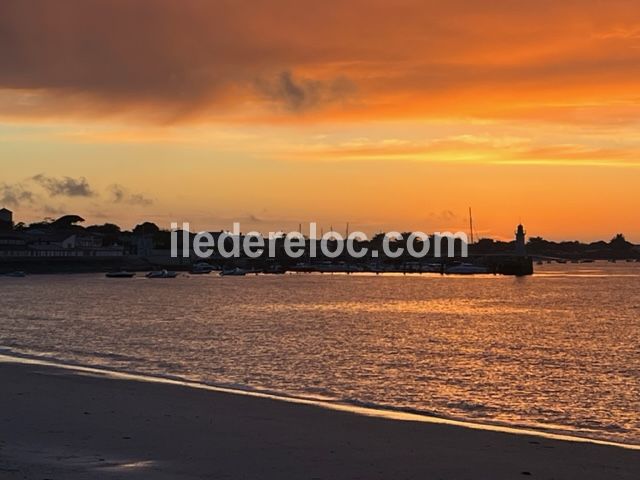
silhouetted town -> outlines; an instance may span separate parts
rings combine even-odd
[[[185,258],[171,258],[171,233],[150,222],[143,222],[130,231],[124,231],[114,224],[82,226],[84,219],[76,214],[29,224],[15,222],[11,211],[3,207],[0,211],[0,274],[18,270],[33,273],[113,271],[121,270],[145,271],[163,268],[190,271],[203,261],[192,254]],[[469,258],[460,259],[461,245],[454,245],[456,255],[452,258],[435,258],[432,250],[422,258],[411,257],[406,254],[396,258],[366,256],[362,258],[352,258],[345,252],[337,258],[327,258],[320,255],[312,260],[307,253],[300,258],[289,258],[284,251],[284,239],[276,240],[276,256],[270,259],[266,254],[258,257],[224,258],[216,252],[205,262],[214,269],[242,269],[246,272],[281,273],[292,271],[361,272],[416,272],[465,273],[461,265],[470,265],[490,273],[525,275],[533,272],[533,263],[554,262],[588,262],[598,260],[621,261],[640,261],[640,247],[629,242],[620,233],[610,240],[590,243],[572,242],[553,242],[534,236],[526,240],[524,228],[519,225],[513,241],[507,242],[483,238],[469,245]],[[380,251],[384,234],[380,234],[360,244],[370,250]],[[212,232],[214,239],[218,240],[223,232]]]

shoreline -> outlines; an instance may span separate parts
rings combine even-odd
[[[640,451],[640,445],[555,432],[531,427],[484,422],[477,422],[396,408],[352,403],[339,400],[316,398],[299,395],[291,395],[272,391],[212,384],[194,381],[168,375],[164,376],[123,371],[62,361],[53,358],[14,352],[8,354],[0,350],[0,364],[14,364],[35,365],[61,369],[79,373],[96,374],[110,379],[162,384],[212,392],[272,400],[291,404],[306,405],[369,417],[405,422],[414,422],[438,425],[445,425],[483,431],[520,435],[567,442],[584,443]]]
[[[0,363],[0,381],[3,387],[0,403],[0,477],[8,479],[152,479],[241,478],[277,479],[296,478],[337,480],[344,479],[401,479],[428,478],[463,479],[491,478],[497,480],[532,476],[536,478],[635,479],[640,468],[639,451],[611,446],[460,427],[456,425],[415,421],[399,421],[325,408],[309,403],[293,403],[267,397],[187,387],[177,382],[164,382],[127,378],[93,369],[64,368],[35,362],[7,362],[5,356]]]

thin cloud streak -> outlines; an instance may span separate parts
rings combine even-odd
[[[437,139],[427,142],[404,141],[396,139],[377,141],[363,139],[336,145],[324,144],[299,147],[287,153],[288,157],[302,160],[344,162],[363,161],[396,161],[452,163],[507,164],[511,165],[588,166],[611,166],[633,168],[640,166],[640,145],[622,146],[618,148],[605,148],[584,146],[579,144],[561,144],[537,145],[527,138],[515,138],[471,136],[459,136],[455,137]]]

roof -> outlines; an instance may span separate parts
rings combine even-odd
[[[13,213],[12,211],[6,208],[2,208],[1,207],[0,212],[4,212]]]

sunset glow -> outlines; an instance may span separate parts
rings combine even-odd
[[[115,222],[127,227],[148,219],[167,229],[170,221],[189,221],[197,228],[229,228],[234,219],[253,229],[289,228],[311,221],[342,228],[347,222],[364,231],[466,229],[468,206],[473,207],[479,235],[509,239],[520,220],[531,234],[556,239],[608,239],[620,231],[633,241],[640,241],[640,201],[640,10],[636,1],[445,2],[401,1],[254,2],[242,1],[42,2],[36,10],[28,2],[8,0],[0,6],[0,205],[13,208],[19,220],[28,221],[75,212],[93,223]],[[86,179],[87,189],[73,192],[51,190],[45,179],[65,179]]]

